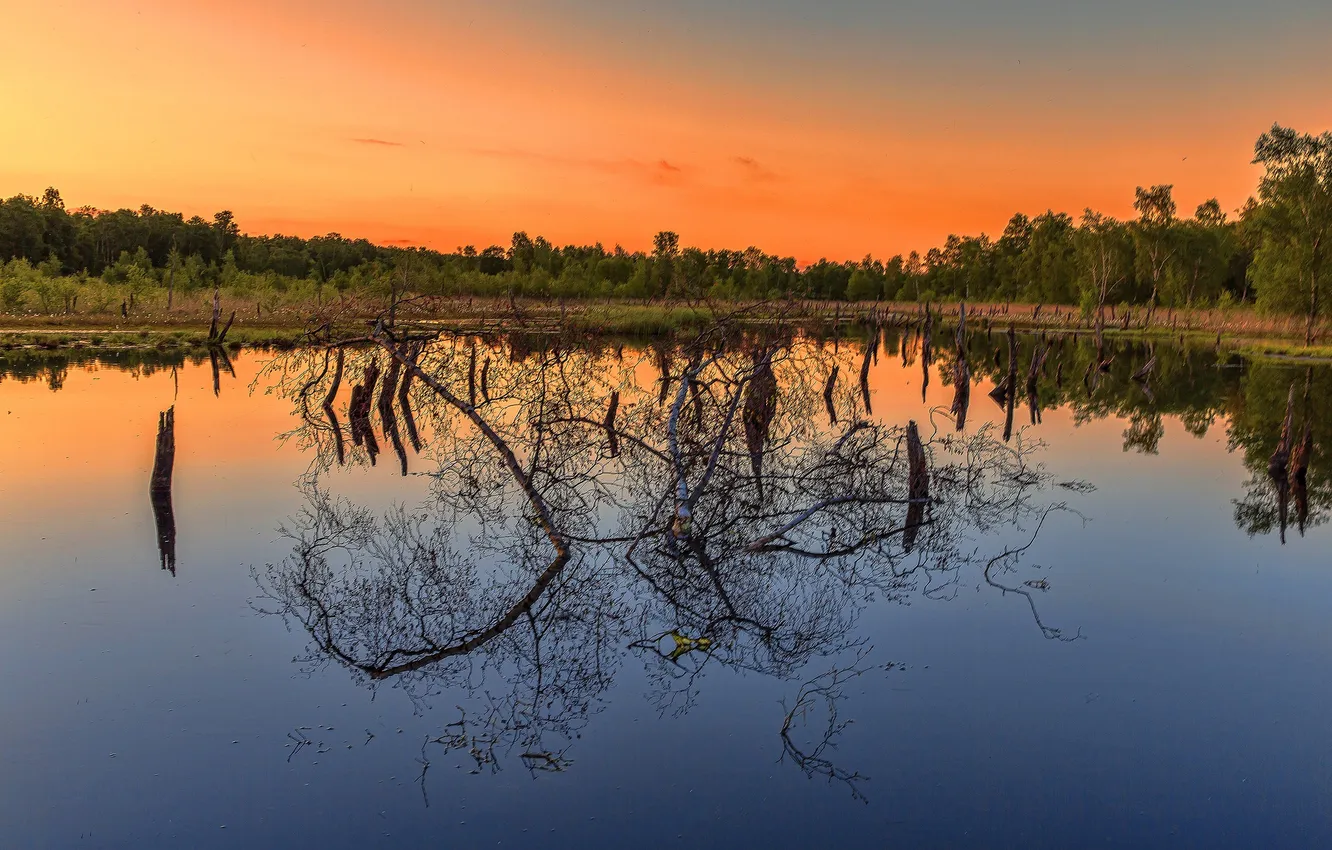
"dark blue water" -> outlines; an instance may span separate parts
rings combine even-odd
[[[1017,434],[1046,475],[1027,507],[974,527],[959,509],[945,541],[925,537],[916,549],[958,560],[896,580],[862,581],[882,562],[879,550],[856,555],[857,578],[815,562],[730,586],[776,618],[774,642],[803,627],[809,647],[782,655],[749,630],[717,627],[718,645],[669,660],[644,641],[672,627],[673,608],[618,556],[577,558],[539,608],[481,651],[378,681],[327,654],[315,636],[271,598],[271,576],[294,552],[289,532],[320,489],[381,517],[397,503],[452,531],[452,552],[478,560],[475,595],[503,608],[506,577],[541,571],[549,555],[493,460],[476,461],[479,442],[443,435],[467,427],[457,412],[434,422],[405,479],[385,437],[373,468],[360,453],[314,474],[317,450],[296,414],[289,381],[260,369],[278,354],[241,354],[215,396],[208,361],[157,370],[71,365],[55,392],[46,379],[0,382],[0,510],[6,521],[0,540],[0,834],[10,847],[540,846],[1311,847],[1332,841],[1332,686],[1325,672],[1332,647],[1332,572],[1316,451],[1304,534],[1291,504],[1288,530],[1237,522],[1237,501],[1273,499],[1263,475],[1291,385],[1313,387],[1295,426],[1325,406],[1326,375],[1291,364],[1254,364],[1170,355],[1149,402],[1119,376],[1102,409],[1080,398],[1079,372],[1035,425],[1019,402]],[[936,370],[922,404],[919,363],[904,366],[888,349],[870,371],[874,421],[891,428],[917,419],[927,442],[952,437],[946,367]],[[159,412],[175,405],[176,574],[161,568],[148,486]],[[474,462],[498,477],[509,537],[477,539],[481,526],[448,491]],[[625,429],[657,421],[655,375],[648,356],[636,372],[642,398],[626,397]],[[1005,420],[986,375],[974,386],[967,435]],[[822,399],[805,406],[782,373],[777,417],[821,418]],[[1032,540],[1001,578],[1028,597],[986,583],[987,560]],[[1124,444],[1131,417],[1147,413],[1164,429],[1149,447]],[[842,349],[846,405],[854,403],[858,351]],[[624,513],[607,501],[589,523],[610,536]],[[1203,410],[1214,418],[1201,437],[1185,429]],[[769,470],[796,445],[771,447]]]

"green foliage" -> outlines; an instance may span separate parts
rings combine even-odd
[[[1246,224],[1258,243],[1250,273],[1262,308],[1274,312],[1304,312],[1307,317],[1306,343],[1312,341],[1314,323],[1326,312],[1330,285],[1327,260],[1332,244],[1332,132],[1315,137],[1276,125],[1256,142],[1254,163],[1265,167],[1259,186],[1259,201],[1246,209]]]
[[[1132,274],[1134,259],[1134,243],[1128,227],[1112,217],[1087,209],[1081,224],[1074,235],[1075,255],[1080,272],[1079,281],[1080,290],[1079,303],[1085,307],[1090,302],[1099,311],[1124,289]]]
[[[1229,222],[1216,200],[1201,204],[1192,218],[1180,220],[1169,184],[1136,189],[1136,219],[1125,223],[1089,210],[1078,223],[1062,212],[1012,216],[999,237],[952,235],[927,253],[839,262],[821,259],[800,269],[794,258],[769,255],[759,249],[709,250],[686,246],[673,230],[655,234],[650,252],[597,245],[560,245],[516,231],[508,246],[465,246],[449,252],[383,246],[333,233],[309,238],[284,235],[247,236],[228,210],[204,219],[143,207],[108,211],[82,207],[69,211],[57,190],[0,200],[0,304],[7,312],[68,310],[69,287],[54,281],[84,272],[92,278],[78,285],[81,310],[117,308],[121,300],[160,302],[221,287],[237,297],[265,304],[289,303],[299,296],[320,303],[342,294],[387,298],[393,293],[510,297],[751,300],[768,298],[1012,301],[1073,305],[1092,311],[1114,302],[1190,306],[1257,301],[1264,311],[1322,317],[1329,299],[1326,255],[1332,235],[1332,135],[1305,136],[1278,126],[1258,140],[1255,160],[1266,168],[1258,194],[1236,222]]]

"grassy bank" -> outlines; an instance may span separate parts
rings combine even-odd
[[[715,323],[720,316],[752,328],[787,326],[820,333],[830,333],[835,325],[847,334],[876,321],[898,324],[919,323],[925,307],[915,303],[805,301],[682,305],[637,301],[593,301],[517,300],[459,297],[412,300],[399,307],[399,320],[459,332],[562,332],[587,336],[651,337],[696,331]],[[0,314],[0,350],[85,348],[190,349],[206,347],[211,304],[203,299],[192,299],[172,306],[140,302],[124,313],[76,312],[49,314]],[[1112,337],[1209,342],[1253,356],[1332,358],[1332,344],[1303,345],[1304,322],[1297,318],[1263,316],[1250,309],[1210,310],[1157,310],[1148,322],[1145,308],[1115,307],[1107,309],[1105,333]],[[383,300],[349,298],[269,308],[233,297],[223,298],[223,315],[237,314],[226,341],[233,346],[285,347],[301,343],[308,330],[326,325],[338,334],[355,335],[384,310]],[[979,325],[1033,331],[1084,333],[1091,330],[1091,323],[1074,307],[1008,304],[967,304],[968,321]],[[931,304],[931,312],[947,323],[956,322],[959,304]],[[1320,328],[1322,340],[1328,338],[1327,328]]]

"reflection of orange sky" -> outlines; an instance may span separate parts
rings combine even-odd
[[[687,244],[738,248],[752,244],[807,260],[892,253],[937,244],[948,232],[998,232],[1012,211],[1095,207],[1126,215],[1135,184],[1174,182],[1182,210],[1215,193],[1232,209],[1252,191],[1251,140],[1275,118],[1313,130],[1332,120],[1316,73],[1297,85],[1258,89],[1233,80],[1206,90],[1181,92],[1159,82],[1132,93],[1052,73],[1015,78],[1011,94],[990,101],[965,95],[976,69],[948,70],[925,91],[881,79],[839,79],[792,91],[687,61],[665,76],[657,65],[630,65],[614,53],[559,47],[569,39],[495,14],[481,23],[460,12],[455,22],[405,5],[332,2],[185,4],[153,0],[75,0],[62,4],[17,4],[5,13],[13,39],[0,58],[0,99],[0,195],[58,186],[71,204],[153,206],[205,214],[231,207],[249,232],[341,233],[383,241],[406,240],[448,250],[459,244],[505,244],[517,228],[554,240],[646,247],[656,229],[676,229]]]
[[[187,496],[193,488],[227,491],[234,500],[250,500],[256,488],[289,487],[307,469],[312,457],[296,442],[283,445],[277,438],[299,425],[291,400],[266,391],[273,377],[259,374],[269,355],[244,353],[235,362],[237,377],[223,376],[221,397],[214,397],[208,362],[181,367],[177,382],[168,369],[144,376],[110,367],[71,367],[60,390],[52,393],[45,380],[0,382],[0,444],[7,447],[4,478],[0,482],[0,510],[8,516],[56,516],[71,511],[90,511],[96,521],[115,521],[125,510],[145,508],[158,411],[176,406],[176,488]],[[1114,416],[1075,425],[1073,410],[1044,410],[1042,423],[1017,438],[1026,442],[1049,439],[1054,444],[1038,458],[1061,472],[1070,466],[1086,469],[1094,480],[1107,484],[1126,474],[1124,455],[1119,450],[1126,421]],[[920,361],[904,367],[899,356],[884,350],[869,375],[874,419],[896,427],[915,419],[926,437],[953,432],[948,409],[952,396],[936,362],[925,402],[920,398]],[[1200,441],[1187,434],[1173,417],[1167,423],[1170,462],[1192,475],[1215,461],[1221,429]],[[652,352],[624,351],[625,363],[638,390],[624,393],[621,409],[627,413],[637,404],[657,406],[658,369]],[[360,487],[371,487],[395,498],[402,497],[402,485],[385,437],[379,469],[354,468]],[[974,385],[968,431],[974,433],[988,421],[1001,430],[1004,415],[986,395],[993,385],[986,380]],[[842,370],[838,393],[860,398],[855,383],[861,356],[857,345],[844,345],[836,359]],[[1015,410],[1016,431],[1022,432],[1030,418],[1024,403]],[[342,428],[347,428],[346,386],[337,403]],[[419,472],[433,462],[412,453],[411,470]],[[417,412],[428,446],[430,417]],[[613,354],[605,354],[610,371],[617,369]],[[509,367],[503,358],[493,361],[500,372]],[[814,386],[822,386],[823,375],[815,375]],[[820,409],[817,426],[826,426]]]
[[[176,406],[177,478],[192,465],[224,466],[233,463],[249,466],[274,457],[278,447],[271,437],[288,429],[289,402],[260,393],[250,397],[242,380],[225,376],[225,397],[213,398],[208,364],[198,366],[188,364],[181,369],[178,395],[169,368],[143,377],[114,367],[71,366],[61,390],[51,392],[44,378],[24,383],[9,379],[0,384],[4,420],[0,421],[0,444],[10,447],[5,466],[9,480],[23,484],[8,494],[12,499],[26,498],[43,491],[42,478],[57,471],[75,471],[88,494],[97,494],[103,483],[136,474],[142,477],[145,494],[152,464],[158,412]],[[247,367],[254,360],[247,358],[237,365],[242,377],[249,378]]]

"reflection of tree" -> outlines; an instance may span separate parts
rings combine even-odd
[[[194,354],[189,358],[181,350],[135,349],[87,349],[81,350],[16,348],[0,351],[0,380],[13,379],[22,383],[37,380],[45,381],[52,391],[62,390],[71,369],[91,371],[101,368],[111,368],[129,372],[138,377],[147,377],[159,371],[180,366],[190,359],[197,364],[201,362],[202,354]]]
[[[1123,434],[1123,447],[1126,452],[1133,449],[1140,453],[1154,455],[1159,454],[1159,442],[1164,433],[1164,421],[1159,413],[1152,411],[1136,411],[1130,416],[1130,421]]]
[[[1319,463],[1320,447],[1326,444],[1323,428],[1331,415],[1327,369],[1293,369],[1274,364],[1255,363],[1242,378],[1243,393],[1237,395],[1237,411],[1232,415],[1229,433],[1231,449],[1241,449],[1250,475],[1245,485],[1245,495],[1233,503],[1235,524],[1251,536],[1276,532],[1284,544],[1288,526],[1295,525],[1302,537],[1308,527],[1325,524],[1332,501],[1332,475],[1325,464]],[[1293,522],[1289,511],[1294,506]]]
[[[1249,476],[1243,497],[1234,502],[1234,521],[1250,535],[1275,533],[1284,540],[1286,526],[1293,525],[1303,534],[1308,527],[1325,523],[1332,500],[1332,470],[1320,462],[1326,423],[1332,420],[1332,375],[1326,367],[1303,367],[1265,359],[1248,363],[1221,354],[1212,348],[1105,341],[1108,369],[1100,372],[1094,338],[1065,333],[1051,342],[1057,366],[1052,380],[1045,369],[1036,379],[1037,393],[1045,406],[1068,406],[1079,423],[1112,416],[1126,419],[1123,448],[1146,454],[1158,454],[1165,431],[1165,416],[1176,416],[1189,434],[1202,438],[1219,417],[1226,421],[1230,449],[1241,451]],[[1288,392],[1293,383],[1296,389],[1290,453],[1302,447],[1301,461],[1286,475],[1272,476],[1268,462],[1282,437]],[[987,360],[983,343],[973,343],[969,362],[987,369],[1001,407],[1011,400],[1012,370],[1005,371],[998,351]],[[1037,353],[1042,343],[1038,336],[1024,336],[1014,345]],[[1085,383],[1063,384],[1063,373],[1091,375]],[[1018,355],[1007,362],[1020,362],[1027,355]]]
[[[662,343],[640,354],[575,346],[558,337],[507,344],[500,340],[425,339],[376,330],[373,348],[343,347],[347,375],[363,375],[371,358],[397,363],[381,372],[380,407],[407,380],[432,471],[431,495],[419,508],[398,507],[380,517],[330,493],[320,478],[339,452],[325,411],[311,412],[338,374],[333,356],[301,351],[274,369],[303,417],[295,437],[319,455],[306,482],[307,508],[286,527],[293,552],[257,575],[269,605],[311,635],[310,663],[334,661],[370,683],[389,681],[421,700],[448,687],[471,694],[465,725],[433,740],[440,749],[518,755],[532,768],[566,764],[568,744],[588,720],[628,651],[648,667],[654,703],[663,711],[686,711],[709,669],[747,670],[794,681],[813,660],[856,654],[855,619],[871,599],[947,594],[964,568],[983,564],[970,537],[1035,518],[1049,478],[1030,458],[1039,447],[1020,438],[1007,447],[987,429],[913,439],[917,426],[884,425],[862,418],[864,388],[830,380],[833,368],[850,369],[858,355],[807,343],[735,336],[720,326],[683,345]],[[783,728],[783,745],[807,772],[846,780],[852,775],[827,765],[828,747],[794,744],[794,715]],[[832,692],[816,682],[797,693],[796,706]],[[347,462],[370,461],[354,446]],[[913,465],[929,486],[913,486]]]

